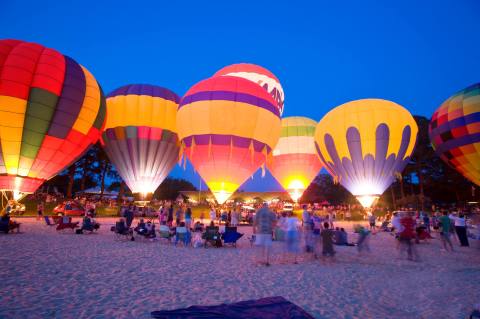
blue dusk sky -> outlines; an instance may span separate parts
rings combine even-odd
[[[350,100],[373,97],[388,99],[403,105],[413,113],[429,117],[440,104],[453,93],[469,85],[480,81],[480,0],[331,1],[216,1],[24,1],[0,0],[0,38],[14,38],[40,43],[72,57],[91,71],[107,93],[120,86],[131,83],[147,83],[168,87],[181,96],[195,83],[212,75],[215,71],[228,64],[246,62],[262,65],[272,71],[280,80],[285,92],[285,116],[303,115],[319,121],[331,108]],[[263,180],[258,173],[240,188],[247,190],[278,190],[281,186],[268,174]],[[185,170],[177,166],[170,175],[190,179],[198,188],[199,178],[190,165]]]

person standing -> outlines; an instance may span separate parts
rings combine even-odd
[[[234,208],[231,218],[231,222],[232,226],[236,227],[238,224],[239,218],[239,214],[237,206],[236,208]]]
[[[368,217],[370,228],[370,230],[375,230],[376,228],[376,217],[373,212],[368,216],[370,217]]]
[[[163,206],[161,206],[158,213],[159,223],[159,225],[163,225],[166,221],[167,217],[166,210]]]
[[[470,246],[469,245],[467,234],[466,222],[465,217],[463,213],[459,213],[459,216],[454,218],[454,220],[455,230],[461,245],[461,246],[466,247]]]
[[[43,202],[39,202],[37,205],[37,221],[41,219],[42,217],[43,219],[43,211],[44,209]]]
[[[310,215],[307,209],[307,205],[303,205],[302,220],[302,227],[306,227],[310,221]]]
[[[192,222],[192,212],[190,207],[187,207],[185,214],[185,225],[188,231],[190,231]]]
[[[183,216],[183,210],[181,206],[179,205],[177,209],[175,215],[176,213],[176,226],[180,225],[181,220],[182,222]]]
[[[130,228],[132,224],[134,217],[134,212],[132,206],[133,205],[129,205],[127,209],[125,211],[125,219],[127,228]]]
[[[351,214],[350,209],[349,207],[347,211],[346,209],[345,215],[345,219],[348,221],[352,220],[351,219]]]
[[[443,245],[445,250],[448,251],[448,247],[449,245],[451,251],[453,251],[453,246],[450,239],[451,220],[449,217],[446,211],[445,211],[441,217],[439,219],[439,224],[441,233],[441,237]]]
[[[392,226],[392,232],[396,233],[395,234],[395,236],[397,239],[399,235],[402,230],[402,226],[400,222],[401,218],[401,217],[398,212],[394,212],[393,215],[391,222]]]
[[[170,227],[172,227],[173,223],[173,205],[171,202],[168,209],[167,224]]]
[[[211,207],[210,214],[210,220],[211,222],[215,222],[216,218],[216,212],[214,208],[215,207]]]
[[[423,223],[426,228],[427,232],[429,233],[431,232],[430,223],[430,218],[428,213],[427,212],[423,212]]]
[[[265,265],[270,266],[269,258],[270,250],[272,243],[272,233],[275,226],[276,220],[275,214],[270,210],[267,203],[263,203],[262,207],[257,211],[254,219],[253,228],[253,232],[255,235],[255,245],[262,249],[262,255],[265,260]]]
[[[292,211],[288,212],[288,216],[284,222],[285,223],[284,227],[286,228],[286,249],[287,253],[294,255],[294,263],[297,264],[297,257],[300,250],[300,236],[299,232],[298,219],[294,216]],[[304,227],[309,225],[307,223]]]

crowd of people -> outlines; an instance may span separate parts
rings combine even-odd
[[[392,233],[397,243],[397,247],[401,256],[406,255],[408,260],[420,261],[420,257],[415,246],[421,242],[435,238],[432,233],[442,241],[444,251],[453,251],[452,237],[456,235],[460,246],[469,247],[469,236],[480,241],[480,225],[472,226],[472,231],[477,233],[469,233],[465,216],[462,212],[435,212],[431,214],[412,210],[396,211],[378,218],[371,210],[366,218],[369,226],[355,225],[354,229],[357,239],[355,243],[348,241],[348,233],[342,228],[334,227],[334,220],[330,214],[322,215],[320,211],[310,210],[304,205],[301,220],[293,216],[292,212],[284,212],[278,215],[265,204],[262,208],[256,212],[254,223],[255,244],[260,247],[259,258],[261,264],[270,265],[270,252],[273,241],[284,242],[285,255],[296,263],[298,254],[302,251],[310,253],[316,258],[321,255],[325,257],[335,257],[335,245],[356,246],[358,253],[370,253],[370,241],[371,235],[383,231]],[[377,227],[380,222],[381,226]]]
[[[123,206],[121,209],[121,216],[112,231],[122,234],[127,234],[131,240],[135,240],[135,234],[153,241],[160,239],[166,239],[175,244],[181,243],[185,246],[204,247],[210,242],[214,247],[220,247],[225,243],[231,241],[234,243],[244,234],[237,233],[237,229],[239,218],[238,210],[227,214],[219,213],[212,207],[210,215],[210,223],[207,227],[205,224],[206,219],[203,215],[194,223],[191,207],[184,205],[178,205],[175,207],[173,203],[165,203],[156,212],[155,218],[151,217],[145,223],[145,218],[141,218],[134,228],[133,225],[136,209],[134,205]],[[155,224],[157,218],[159,227],[157,236]]]
[[[270,248],[274,241],[283,244],[285,261],[297,263],[300,253],[307,253],[314,257],[334,257],[336,253],[335,246],[355,246],[359,253],[370,253],[370,236],[380,231],[390,232],[398,242],[396,246],[401,254],[406,254],[409,260],[421,260],[415,245],[422,241],[440,238],[444,251],[454,251],[454,238],[458,238],[458,243],[462,246],[469,247],[469,236],[480,240],[480,227],[473,228],[469,231],[465,215],[459,211],[435,211],[431,213],[402,209],[395,212],[372,210],[363,218],[369,224],[354,226],[355,241],[349,241],[349,235],[343,227],[335,227],[337,220],[350,220],[349,206],[327,206],[317,207],[310,205],[303,205],[301,216],[297,217],[292,211],[284,211],[277,205],[262,204],[257,206],[257,211],[245,209],[240,205],[232,205],[219,208],[212,206],[208,209],[200,210],[200,214],[194,218],[191,207],[185,204],[168,201],[158,201],[158,210],[150,206],[141,207],[128,203],[119,207],[121,217],[115,230],[129,233],[132,240],[136,235],[151,240],[168,239],[173,242],[196,247],[204,247],[207,240],[212,240],[213,246],[221,246],[225,231],[234,229],[241,224],[253,224],[253,234],[250,239],[251,243],[259,247],[259,254],[263,264],[270,265]],[[101,225],[94,219],[97,203],[91,199],[84,198],[82,202],[84,211],[82,222],[77,233],[96,231]],[[0,221],[0,227],[8,222],[8,228],[19,230],[20,224],[9,218],[10,205],[7,205],[5,214]],[[42,202],[37,205],[38,217],[43,217],[44,206]],[[211,228],[212,238],[206,239],[207,228]],[[136,217],[141,217],[136,225],[132,225]],[[74,202],[65,202],[65,209]],[[63,220],[56,220],[58,224]],[[64,224],[71,223],[71,219]]]

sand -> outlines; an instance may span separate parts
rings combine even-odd
[[[22,219],[22,234],[0,235],[1,254],[0,259],[0,318],[150,318],[150,311],[174,309],[197,304],[205,305],[234,302],[271,296],[282,296],[302,307],[317,318],[465,318],[480,299],[480,249],[459,247],[455,241],[456,253],[441,252],[439,238],[417,246],[422,262],[413,262],[400,258],[393,237],[387,233],[379,233],[371,237],[371,254],[358,255],[355,247],[338,247],[335,261],[315,260],[306,254],[302,254],[298,265],[287,263],[277,258],[271,267],[260,266],[253,261],[255,249],[251,248],[247,238],[251,231],[251,227],[241,227],[239,231],[247,233],[236,248],[194,248],[175,247],[160,241],[118,241],[110,231],[114,219],[101,219],[102,226],[98,234],[76,235],[71,232],[59,233],[54,229],[32,219]],[[277,255],[282,248],[275,245]]]

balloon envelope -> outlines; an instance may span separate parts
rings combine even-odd
[[[480,82],[458,92],[444,102],[435,112],[432,117],[429,128],[430,139],[438,155],[447,163],[475,184],[480,185]]]
[[[1,148],[0,161],[0,190],[28,193],[33,193],[45,180],[54,176],[81,156],[87,148],[98,141],[105,117],[105,101],[101,88],[90,72],[71,58],[62,54],[55,50],[33,43],[16,40],[0,40],[0,138]]]
[[[254,64],[244,63],[237,64],[233,64],[225,67],[216,72],[213,76],[234,76],[243,78],[258,84],[271,94],[272,97],[275,101],[280,111],[280,116],[283,112],[284,104],[284,92],[280,82],[276,76],[271,72],[265,68]]]
[[[146,194],[153,193],[173,168],[178,159],[179,145],[175,124],[179,98],[174,92],[161,87],[145,84],[125,85],[115,90],[107,96],[107,119],[102,137],[105,150],[121,176],[132,192]]]
[[[273,157],[268,166],[268,168],[272,174],[279,182],[286,191],[288,191],[292,199],[296,201],[302,196],[304,190],[305,190],[323,167],[315,149],[315,144],[314,135],[317,122],[305,117],[288,117],[281,120],[282,129],[280,138],[273,152]]]
[[[316,146],[320,157],[329,172],[347,189],[361,201],[362,205],[367,207],[371,205],[374,198],[380,196],[394,180],[395,176],[401,172],[407,164],[414,147],[418,130],[417,124],[411,114],[403,107],[393,102],[379,99],[364,99],[349,102],[337,107],[325,115],[317,126],[315,133]]]
[[[280,112],[275,102],[265,90],[250,81],[238,77],[222,76],[208,79],[195,84],[185,95],[181,100],[177,117],[177,126],[179,137],[182,143],[183,152],[188,157],[195,169],[204,180],[220,204],[226,201],[236,189],[264,163],[279,139],[280,131]]]

